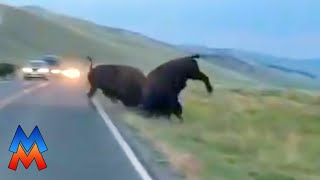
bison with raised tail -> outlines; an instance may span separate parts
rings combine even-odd
[[[191,56],[184,57],[172,60],[161,65],[156,68],[148,74],[143,93],[141,108],[146,111],[148,115],[155,116],[163,115],[169,118],[173,114],[177,116],[180,120],[180,122],[183,122],[182,113],[182,107],[178,100],[178,97],[181,91],[186,87],[186,83],[188,79],[197,80],[203,81],[209,94],[212,93],[213,89],[209,79],[204,73],[200,71],[197,61],[193,58],[199,58],[200,56],[196,54]]]
[[[125,106],[130,107],[135,107],[139,105],[142,94],[143,85],[146,79],[145,75],[138,69],[133,67],[122,65],[99,65],[93,68],[92,58],[88,56],[87,59],[91,62],[89,72],[87,77],[91,87],[87,95],[90,99],[98,89],[102,90],[103,94],[108,97],[114,102],[120,100]]]

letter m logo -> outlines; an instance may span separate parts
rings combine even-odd
[[[26,169],[27,169],[33,160],[35,160],[37,164],[39,170],[46,168],[46,165],[44,160],[41,154],[42,153],[48,150],[40,132],[39,128],[36,126],[29,137],[28,138],[20,125],[19,125],[12,141],[9,151],[13,153],[12,159],[11,160],[9,166],[10,169],[15,170],[17,169],[19,158],[21,162],[22,162]]]

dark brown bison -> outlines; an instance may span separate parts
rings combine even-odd
[[[155,116],[163,115],[169,118],[171,114],[176,115],[183,123],[182,112],[182,107],[178,100],[178,97],[181,91],[186,87],[186,83],[188,79],[197,80],[203,81],[205,85],[208,92],[211,93],[213,89],[210,82],[208,77],[203,73],[199,69],[198,62],[193,58],[199,58],[199,55],[191,55],[193,56],[184,57],[172,60],[161,65],[156,68],[148,74],[146,82],[144,88],[143,95],[140,107],[148,113],[148,115]]]
[[[120,100],[125,106],[132,107],[138,106],[142,95],[142,91],[143,85],[146,79],[145,75],[138,69],[133,67],[122,65],[99,65],[93,68],[92,57],[87,57],[90,62],[90,68],[88,73],[88,77],[87,77],[91,87],[87,95],[90,99],[98,89],[102,90],[103,94],[108,97],[114,102]]]

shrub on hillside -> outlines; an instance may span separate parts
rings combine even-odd
[[[0,63],[0,78],[4,78],[9,76],[10,74],[11,76],[15,74],[16,70],[16,65],[8,63]]]

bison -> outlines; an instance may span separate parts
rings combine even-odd
[[[139,104],[141,99],[143,86],[146,78],[143,72],[136,68],[124,65],[99,65],[93,68],[92,58],[88,56],[87,58],[90,62],[90,66],[87,78],[91,86],[89,91],[87,95],[90,99],[98,89],[102,90],[103,94],[108,97],[114,102],[120,100],[125,106],[130,107],[135,107]]]
[[[147,75],[147,79],[143,91],[143,95],[140,107],[149,115],[154,116],[161,116],[163,115],[170,119],[171,114],[175,115],[179,118],[180,122],[183,122],[182,113],[182,106],[178,101],[178,97],[181,91],[186,87],[186,83],[188,79],[197,80],[203,81],[209,94],[212,93],[213,89],[209,79],[204,73],[199,70],[198,62],[193,58],[197,58],[201,57],[197,54],[195,55],[174,59],[159,66],[152,71]]]

